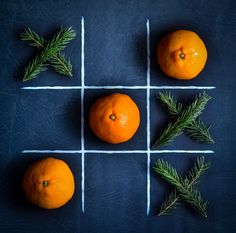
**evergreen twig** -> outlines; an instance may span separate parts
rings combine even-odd
[[[205,172],[209,167],[209,163],[205,163],[204,158],[205,157],[199,157],[201,158],[197,158],[197,160],[193,167],[189,172],[188,176],[185,177],[186,183],[188,182],[187,188],[191,188],[193,185],[197,184],[198,180]],[[177,194],[177,192],[175,189],[169,196],[163,204],[162,203],[158,216],[169,214],[180,202],[181,196]]]
[[[214,143],[214,141],[210,134],[209,129],[210,131],[210,126],[205,126],[203,122],[199,119],[198,118],[193,121],[184,129],[188,136],[189,136],[194,140],[200,143]],[[166,106],[169,114],[170,114],[171,117],[177,117],[181,114],[182,110],[182,105],[176,101],[174,99],[170,92],[160,92],[158,97],[164,106]]]
[[[46,44],[45,40],[34,32],[32,30],[28,29],[21,35],[21,39],[27,41],[31,41],[30,45],[40,48],[43,44],[43,50],[33,59],[29,63],[25,68],[25,73],[23,81],[26,81],[31,79],[36,78],[41,71],[45,71],[47,69],[46,64],[44,64],[47,60],[51,61],[56,71],[65,74],[73,75],[70,73],[71,65],[67,58],[62,54],[58,52],[64,50],[66,46],[70,41],[76,37],[76,33],[71,27],[67,28],[62,28],[62,26],[60,30],[53,38],[53,39]],[[69,65],[67,71],[65,67],[65,63],[66,61]]]
[[[63,52],[59,52],[59,53],[53,56],[52,58],[48,59],[50,62],[52,67],[54,67],[55,71],[62,74],[72,77],[72,66],[69,58],[67,58],[65,54]],[[42,49],[45,47],[46,42],[43,37],[40,36],[29,28],[24,32],[20,34],[21,40],[30,42],[29,45],[37,48]]]
[[[206,104],[212,98],[209,96],[204,92],[203,93],[198,95],[195,99],[193,103],[181,112],[174,123],[169,123],[168,125],[161,135],[156,141],[153,146],[153,148],[157,148],[157,147],[166,145],[172,141],[173,139],[182,134],[182,131],[200,115],[204,109]]]
[[[178,194],[177,193],[176,189],[173,191],[172,191],[165,201],[162,203],[158,216],[170,214],[172,210],[173,211],[176,208],[179,203],[180,205],[180,198]]]
[[[199,191],[193,188],[193,185],[199,177],[208,167],[205,166],[201,167],[204,163],[204,159],[199,159],[194,167],[190,172],[189,176],[188,176],[184,179],[178,175],[176,169],[172,167],[169,163],[161,159],[159,159],[154,165],[153,167],[154,171],[161,175],[163,178],[174,186],[179,194],[179,198],[177,195],[173,195],[173,193],[171,193],[171,197],[166,201],[167,205],[163,204],[162,208],[161,209],[161,214],[163,214],[166,212],[164,211],[169,205],[169,210],[168,208],[167,212],[174,206],[176,202],[178,202],[180,198],[184,200],[193,206],[202,216],[207,217],[206,209],[207,203],[203,199]],[[198,169],[201,168],[200,170]]]

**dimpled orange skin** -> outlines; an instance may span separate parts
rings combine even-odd
[[[53,209],[58,208],[62,206],[68,202],[72,197],[74,193],[74,177],[68,165],[62,160],[57,159],[53,158],[45,158],[37,161],[32,164],[26,169],[23,180],[23,189],[29,201],[38,206],[47,209]]]
[[[104,141],[112,144],[116,144],[121,143],[127,141],[133,137],[139,126],[140,122],[140,113],[138,108],[134,101],[126,94],[115,93],[98,99],[93,105],[90,110],[89,117],[89,122],[90,126],[93,131],[100,139]]]
[[[195,78],[202,70],[206,64],[207,56],[207,50],[204,43],[198,35],[194,32],[187,30],[178,30],[169,34],[162,39],[158,45],[157,54],[158,62],[163,72],[167,75],[174,78],[178,79],[187,80]]]

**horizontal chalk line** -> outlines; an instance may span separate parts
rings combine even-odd
[[[71,154],[76,153],[80,153],[83,151],[79,150],[23,150],[22,153],[69,153]]]
[[[148,86],[150,87],[144,86],[84,86],[83,89],[148,89],[146,88],[155,89],[161,89],[159,90],[166,89],[180,89],[185,90],[194,89],[198,89],[209,90],[217,88],[213,86]],[[43,86],[33,87],[27,86],[29,87],[23,87],[20,89],[25,90],[68,90],[70,89],[74,90],[78,89],[82,89],[82,87],[80,86]]]
[[[211,86],[150,86],[151,89],[214,89],[217,87]]]
[[[23,87],[20,89],[27,90],[57,90],[66,89],[64,90],[69,89],[81,89],[81,86],[40,86],[36,87]]]
[[[140,153],[144,153],[144,154],[149,152],[150,153],[192,153],[194,154],[199,153],[203,153],[205,154],[216,153],[212,150],[149,150],[151,151],[145,150],[84,150],[83,152],[86,153],[95,153],[114,154],[121,154]],[[71,154],[82,153],[82,151],[83,150],[23,150],[22,153],[53,153],[57,154],[64,153]]]
[[[150,151],[150,153],[216,153],[212,150],[152,150],[154,151]]]
[[[145,89],[148,87],[144,86],[87,86],[84,88],[89,89]]]

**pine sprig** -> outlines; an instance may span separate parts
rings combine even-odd
[[[35,32],[33,31],[29,28],[26,28],[24,32],[20,34],[20,37],[22,41],[28,41],[30,42],[29,45],[35,47],[39,48],[43,48],[45,43],[45,42],[44,38],[40,36]]]
[[[162,203],[158,216],[164,215],[168,215],[169,214],[175,209],[176,209],[177,205],[180,204],[180,198],[176,191],[177,190],[172,191],[171,193],[166,200]]]
[[[193,187],[197,182],[200,176],[204,174],[204,173],[209,167],[209,163],[204,163],[204,157],[200,157],[202,158],[198,158],[194,166],[190,171],[188,175],[184,180],[177,174],[177,170],[170,166],[167,162],[160,159],[155,163],[153,167],[154,171],[161,175],[162,177],[170,183],[175,186],[176,190],[173,191],[162,205],[160,210],[159,215],[165,215],[171,212],[176,206],[180,201],[182,199],[186,201],[192,205],[199,213],[205,217],[207,217],[206,210],[207,202],[204,202],[201,196],[200,192],[193,188]]]
[[[204,157],[200,157],[199,159],[198,157],[193,167],[189,172],[188,176],[185,179],[187,183],[187,181],[189,182],[188,187],[190,187],[196,184],[197,184],[199,178],[209,169],[210,165],[209,163],[205,163],[205,161]]]
[[[192,187],[188,188],[187,186],[184,186],[179,189],[179,190],[181,197],[182,198],[194,207],[202,216],[207,217],[207,210],[206,212],[207,205],[207,201],[204,201],[202,197],[200,192]]]
[[[24,81],[26,81],[37,77],[40,72],[46,70],[46,64],[43,63],[47,61],[47,60],[58,54],[58,52],[63,50],[70,41],[76,37],[76,34],[74,30],[70,27],[68,28],[61,28],[59,32],[54,36],[52,40],[47,43],[44,48],[40,53],[40,54],[30,61],[28,65],[26,66],[25,70],[25,74],[23,80]]]
[[[157,147],[166,145],[172,141],[173,141],[173,139],[182,134],[182,131],[200,115],[204,109],[206,104],[211,98],[212,97],[208,96],[204,91],[203,94],[199,94],[195,99],[193,103],[181,112],[174,123],[169,123],[168,125],[161,135],[158,140],[154,143],[153,148],[157,148]]]
[[[181,182],[181,178],[178,174],[176,169],[171,166],[168,162],[161,159],[158,159],[156,163],[154,164],[153,168],[155,172],[161,175],[164,179],[170,183],[175,186],[178,186]]]
[[[198,158],[193,167],[189,172],[188,176],[185,179],[185,183],[188,183],[187,188],[189,188],[194,185],[197,184],[198,180],[205,172],[209,167],[210,165],[209,163],[205,163],[204,158],[205,157],[201,157],[199,158]],[[181,198],[181,196],[177,194],[176,190],[174,190],[169,196],[166,200],[162,205],[159,213],[159,217],[161,215],[165,215],[169,213],[178,205]]]
[[[204,124],[201,120],[197,118],[196,120],[195,120],[186,127],[185,130],[186,134],[191,138],[196,141],[200,143],[214,143],[214,141],[210,133],[210,126],[205,126]]]
[[[52,67],[54,67],[55,71],[64,75],[66,75],[70,77],[72,77],[72,66],[70,60],[63,52],[59,52],[59,53],[53,56],[52,58],[48,59],[50,62]],[[37,48],[42,49],[44,48],[46,43],[47,43],[45,39],[37,34],[37,33],[28,28],[24,32],[20,34],[21,40],[30,42],[29,45]]]
[[[66,75],[70,77],[72,77],[72,65],[69,58],[63,52],[59,52],[58,54],[54,56],[50,59],[49,60],[51,64],[52,65],[56,72]]]
[[[184,130],[190,138],[191,138],[195,141],[196,141],[200,143],[214,143],[214,141],[210,134],[210,126],[205,126],[203,122],[199,119],[195,119],[197,120],[192,121]],[[177,117],[181,114],[182,110],[182,105],[176,101],[174,99],[170,92],[160,92],[158,98],[162,103],[163,105],[167,107],[168,113],[169,113],[171,117]]]
[[[182,105],[181,103],[177,103],[177,100],[176,102],[170,92],[160,92],[158,96],[157,97],[162,103],[163,105],[167,107],[168,113],[169,113],[171,117],[178,117],[182,110]]]

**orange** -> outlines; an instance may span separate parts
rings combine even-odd
[[[47,158],[36,161],[32,164],[26,169],[23,180],[23,189],[29,201],[40,207],[47,209],[52,209],[60,207],[67,203],[72,197],[74,193],[74,178],[72,173],[69,167],[63,160],[52,158]]]
[[[134,101],[126,94],[114,93],[98,99],[93,105],[90,110],[89,116],[89,120],[90,126],[94,133],[101,139],[109,143],[116,144],[121,143],[127,141],[133,137],[139,126],[140,122],[140,113],[138,108]]]
[[[167,75],[174,78],[178,79],[187,80],[195,78],[202,70],[206,64],[207,56],[207,50],[204,43],[201,39],[195,32],[187,30],[178,30],[169,34],[162,39],[158,45],[157,54],[158,62],[163,72]]]

